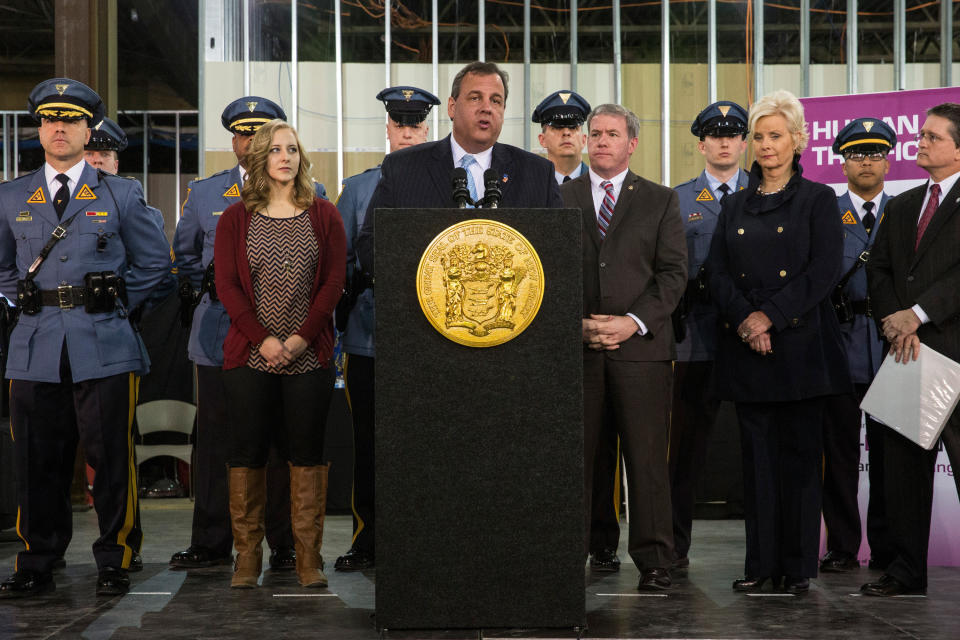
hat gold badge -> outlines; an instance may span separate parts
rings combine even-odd
[[[258,102],[256,101],[249,101],[245,103],[251,113],[252,112],[253,112],[258,104]]]
[[[562,92],[558,94],[564,104],[568,104],[567,103],[571,95],[571,93],[567,92]]]
[[[865,121],[862,123],[866,132],[870,132],[875,122],[871,121]]]
[[[59,84],[56,84],[55,87],[58,93],[58,95],[62,96],[67,88],[69,87],[69,84],[63,83]]]
[[[732,106],[728,105],[720,105],[722,106],[718,106],[718,109],[721,113],[723,117],[726,117]]]
[[[413,96],[415,91],[407,89],[401,90],[401,91],[406,101],[409,102]]]
[[[502,344],[516,337],[526,329],[537,315],[543,299],[544,285],[543,268],[538,255],[528,240],[512,227],[487,219],[474,219],[457,223],[438,234],[423,253],[417,270],[416,287],[421,308],[428,321],[444,338],[469,347],[491,347]]]

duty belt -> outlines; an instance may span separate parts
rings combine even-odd
[[[872,312],[869,298],[862,300],[855,300],[850,302],[852,310],[855,315],[863,315],[867,317],[872,317]]]
[[[43,290],[39,291],[41,305],[59,307],[62,309],[69,309],[75,307],[83,307],[86,301],[91,294],[87,288],[83,286],[60,285],[56,290]]]

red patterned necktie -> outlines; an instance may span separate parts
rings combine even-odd
[[[615,207],[614,188],[612,182],[608,181],[603,181],[600,185],[605,191],[604,197],[601,203],[598,216],[598,228],[601,238],[605,238],[607,230],[612,220],[614,207]]]
[[[930,197],[918,223],[915,246],[915,252],[919,245],[924,234],[935,212],[939,205],[940,187],[938,184],[933,184],[930,188]]]

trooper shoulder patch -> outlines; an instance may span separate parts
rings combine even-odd
[[[713,201],[714,198],[707,188],[704,188],[697,197],[696,200],[698,202]]]
[[[83,184],[74,197],[74,199],[79,200],[96,200],[97,196],[95,195],[87,184]]]
[[[28,199],[26,202],[29,204],[44,204],[47,202],[43,191],[43,187],[39,187]]]
[[[236,182],[223,194],[223,197],[240,197],[240,191]]]
[[[842,224],[854,225],[858,224],[858,220],[856,218],[853,214],[851,210],[847,210],[844,214],[842,218]]]

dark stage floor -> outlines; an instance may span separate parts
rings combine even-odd
[[[191,572],[171,571],[166,564],[172,552],[186,547],[189,537],[191,506],[187,500],[147,500],[141,514],[146,535],[143,573],[132,574],[132,592],[123,598],[97,599],[94,594],[96,571],[90,550],[97,526],[93,511],[75,515],[75,538],[67,554],[67,568],[56,573],[57,591],[28,601],[0,601],[0,638],[302,638],[377,639],[373,617],[375,572],[348,575],[329,571],[329,590],[301,590],[292,574],[264,573],[261,588],[251,591],[230,591],[228,566]],[[805,596],[776,595],[750,596],[732,592],[730,583],[742,570],[743,526],[741,521],[695,521],[692,563],[688,571],[675,574],[675,588],[663,595],[636,592],[637,570],[626,561],[619,573],[586,575],[588,638],[869,638],[960,638],[960,568],[932,568],[928,596],[885,599],[863,598],[856,593],[860,584],[878,575],[865,569],[853,574],[821,576]],[[328,517],[324,541],[327,566],[349,546],[350,517]],[[484,629],[483,638],[575,638],[573,630],[516,630]],[[390,632],[388,638],[479,638],[479,631]],[[6,531],[0,534],[0,563],[4,575],[12,571],[14,555],[20,546]]]

